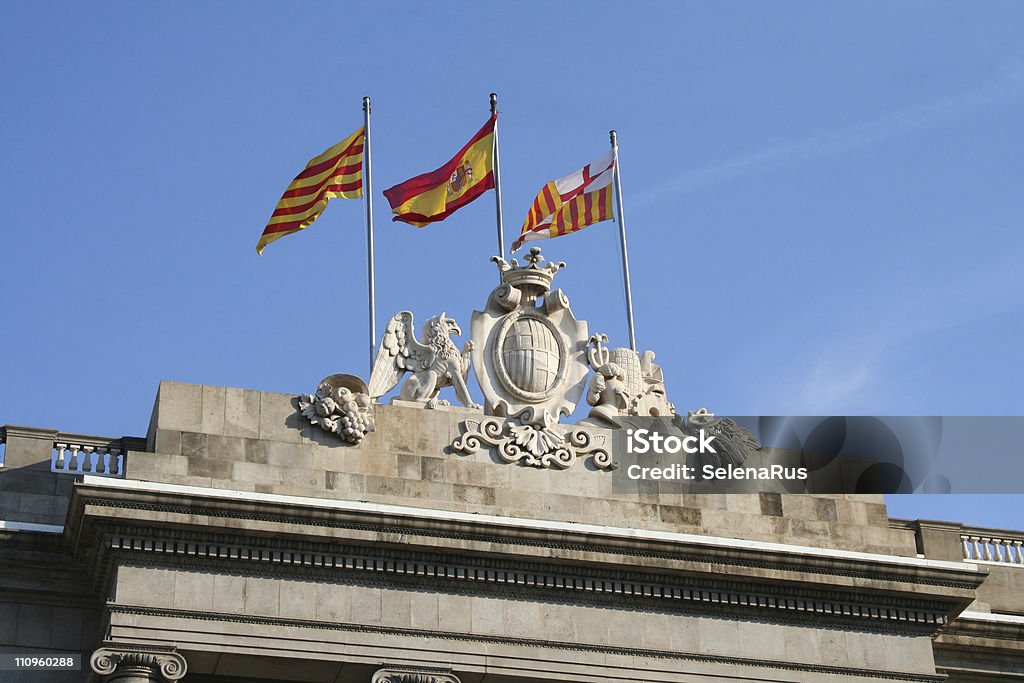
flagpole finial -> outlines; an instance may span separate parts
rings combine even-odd
[[[489,96],[490,100],[491,111],[492,115],[497,113],[497,94],[492,92]]]
[[[612,146],[615,147],[617,146],[617,131],[613,129],[609,131],[610,142]]]
[[[369,96],[364,96],[362,101],[363,105],[363,111],[370,112],[371,101]]]

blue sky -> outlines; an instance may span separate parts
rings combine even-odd
[[[361,202],[334,201],[316,225],[255,255],[254,245],[280,193],[305,162],[361,125],[360,97],[372,96],[379,325],[397,310],[412,309],[419,320],[443,310],[465,325],[495,282],[493,197],[489,194],[446,221],[422,230],[390,222],[381,190],[446,161],[487,118],[487,93],[499,92],[506,241],[511,243],[539,186],[603,154],[610,128],[618,129],[639,344],[655,350],[666,371],[670,397],[681,410],[706,406],[720,414],[1022,414],[1024,311],[1024,192],[1024,5],[930,2],[652,3],[293,3],[5,3],[0,6],[0,144],[4,212],[0,421],[100,434],[143,434],[160,379],[300,393],[331,372],[366,373],[365,258]],[[622,346],[627,342],[615,228],[608,222],[542,245],[547,255],[570,264],[558,277],[578,316]],[[1020,498],[893,500],[893,515],[950,518],[1021,529]]]

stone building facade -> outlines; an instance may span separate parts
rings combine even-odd
[[[614,492],[611,473],[582,457],[565,470],[509,463],[489,447],[466,453],[452,448],[473,408],[373,405],[374,429],[354,444],[309,422],[295,396],[210,386],[163,382],[146,438],[105,438],[14,426],[4,427],[0,496],[0,653],[81,653],[83,669],[63,672],[0,672],[0,681],[122,681],[381,683],[530,683],[546,681],[1024,681],[1024,532],[965,528],[957,523],[889,520],[882,496],[757,494],[701,495]]]

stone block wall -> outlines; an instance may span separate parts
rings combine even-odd
[[[621,680],[645,661],[615,652],[630,648],[650,654],[697,653],[710,657],[737,658],[749,663],[799,662],[816,666],[873,671],[903,672],[909,676],[932,668],[931,642],[927,637],[899,637],[895,647],[892,634],[795,624],[773,624],[718,616],[649,611],[608,605],[535,601],[508,595],[471,595],[374,584],[315,582],[268,576],[213,575],[201,570],[120,567],[115,581],[116,601],[153,616],[186,610],[198,619],[176,625],[158,618],[112,619],[113,633],[125,637],[149,637],[163,625],[162,637],[196,641],[193,647],[230,639],[236,648],[248,631],[263,637],[282,637],[289,629],[296,649],[339,648],[360,630],[389,634],[376,639],[396,649],[387,656],[396,656],[402,643],[399,633],[430,634],[437,640],[420,640],[418,657],[457,660],[459,648],[487,648],[490,655],[515,653],[521,661],[537,660],[543,643],[559,643],[559,661],[553,657],[542,659],[546,668],[559,669],[572,662],[579,666],[594,658],[614,670],[606,680]],[[222,613],[244,614],[246,622],[259,625],[233,630],[197,617]],[[717,674],[732,680],[750,680],[740,668],[719,663]],[[816,672],[805,680],[824,680],[823,672]],[[543,680],[550,676],[524,679],[521,674],[509,680]],[[332,625],[347,625],[346,631],[333,630]],[[786,675],[771,680],[792,680]]]
[[[53,525],[63,525],[68,508],[68,500],[74,481],[73,477],[56,474],[50,471],[54,440],[57,430],[7,425],[5,429],[6,438],[4,462],[0,470],[0,519],[25,523]]]
[[[149,453],[131,453],[126,465],[127,477],[132,479],[266,493],[384,503],[507,516],[670,531],[909,556],[916,554],[913,531],[890,528],[882,495],[845,495],[618,493],[612,491],[612,475],[579,461],[567,470],[538,469],[505,463],[485,449],[469,456],[451,452],[450,443],[462,433],[458,424],[468,417],[464,410],[433,410],[387,405],[375,406],[376,429],[355,447],[307,423],[299,414],[295,395],[162,381],[148,434]]]

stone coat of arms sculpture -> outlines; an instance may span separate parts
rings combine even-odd
[[[556,426],[561,417],[572,413],[583,393],[589,368],[586,357],[587,323],[576,319],[570,308],[568,299],[561,290],[550,291],[553,278],[565,263],[542,262],[541,249],[533,247],[524,266],[494,256],[500,270],[502,283],[490,293],[485,311],[474,311],[471,326],[474,372],[485,398],[484,412],[488,416],[481,420],[467,420],[462,424],[463,434],[452,442],[454,452],[473,453],[486,445],[494,448],[498,457],[506,462],[536,467],[567,469],[582,455],[589,455],[595,467],[607,469],[613,467],[612,457],[603,446],[605,438],[578,427],[565,430]]]
[[[502,283],[491,292],[485,310],[473,312],[471,326],[474,372],[485,398],[485,414],[519,419],[526,424],[545,427],[572,413],[583,392],[588,368],[586,357],[587,323],[576,319],[570,308],[568,299],[561,290],[550,291],[554,276],[565,263],[544,262],[539,248],[534,247],[526,258],[529,263],[521,267],[514,258],[511,264],[499,257],[492,258],[500,268]]]
[[[454,453],[470,454],[488,446],[504,462],[565,469],[583,455],[599,470],[616,466],[605,444],[607,435],[593,431],[587,425],[615,428],[618,416],[674,416],[674,407],[667,401],[661,368],[653,362],[654,353],[605,348],[606,335],[588,336],[588,322],[576,319],[562,290],[552,288],[553,279],[565,262],[545,262],[538,247],[533,247],[522,265],[496,256],[502,283],[490,292],[485,310],[473,312],[470,339],[460,351],[450,337],[463,334],[454,320],[442,314],[428,319],[421,340],[416,339],[412,312],[401,311],[388,322],[367,384],[351,375],[335,375],[323,380],[315,395],[300,395],[299,408],[309,421],[355,445],[374,427],[373,404],[403,381],[398,399],[432,409],[449,403],[437,397],[440,390],[451,385],[460,403],[477,410],[466,383],[471,365],[485,400],[482,417],[469,417],[460,423],[461,434],[450,443]],[[561,418],[572,414],[587,388],[587,375],[594,370],[586,398],[592,409],[584,424],[566,427],[559,425]]]

